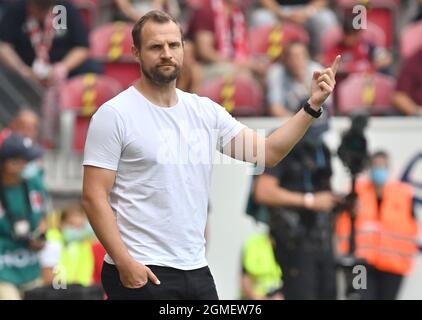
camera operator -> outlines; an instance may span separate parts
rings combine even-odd
[[[359,263],[365,265],[367,270],[367,289],[354,291],[360,299],[369,300],[391,300],[397,297],[403,277],[411,272],[415,256],[418,251],[417,243],[418,227],[414,214],[413,202],[414,203],[412,187],[405,183],[389,179],[389,162],[388,153],[379,150],[370,157],[369,179],[365,178],[358,179],[356,183],[356,191],[357,199],[354,209],[356,218],[354,223],[355,235],[353,243],[355,247],[354,252],[350,252],[350,242],[352,225],[350,216],[350,212],[344,212],[339,216],[336,224],[338,240],[338,247],[341,254],[345,256],[352,254]]]
[[[45,244],[46,223],[44,219],[44,206],[46,199],[46,194],[41,181],[37,178],[27,180],[22,178],[22,173],[27,163],[40,157],[43,153],[41,148],[33,144],[31,138],[25,138],[18,134],[12,132],[4,141],[0,148],[0,279],[0,300],[5,299],[10,300],[21,299],[23,292],[39,285],[41,275],[38,256],[38,252]]]
[[[334,229],[333,215],[329,214],[337,203],[336,196],[331,192],[330,179],[332,172],[330,154],[322,139],[322,134],[328,129],[327,118],[317,120],[309,130],[302,140],[289,154],[285,159],[274,168],[266,169],[263,175],[257,178],[255,188],[255,199],[257,203],[268,207],[270,214],[270,231],[275,243],[276,257],[283,271],[283,292],[286,300],[299,299],[336,299],[336,278],[334,254],[332,239]]]

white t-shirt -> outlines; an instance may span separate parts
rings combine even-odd
[[[148,100],[135,88],[131,86],[99,108],[92,118],[87,136],[83,164],[117,171],[116,179],[109,198],[110,204],[116,216],[117,224],[123,240],[133,258],[142,263],[190,270],[206,266],[204,233],[207,214],[208,197],[213,160],[216,148],[221,148],[239,133],[245,126],[236,120],[222,107],[209,99],[177,90],[178,101],[176,105],[168,108],[156,106]],[[104,261],[114,263],[107,254]]]

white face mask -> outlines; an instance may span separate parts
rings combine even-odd
[[[21,177],[25,179],[30,179],[36,176],[40,170],[40,168],[38,164],[34,161],[32,161],[27,164],[21,174]]]

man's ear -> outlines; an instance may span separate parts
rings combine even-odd
[[[139,56],[139,52],[140,50],[133,45],[132,48],[132,53],[136,60],[138,61],[140,60]]]

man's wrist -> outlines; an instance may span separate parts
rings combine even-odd
[[[305,193],[303,197],[303,201],[304,205],[305,208],[310,209],[314,206],[315,200],[315,196],[311,193]]]
[[[308,101],[309,104],[311,108],[318,112],[321,111],[322,104],[315,103],[312,99],[311,97]]]

